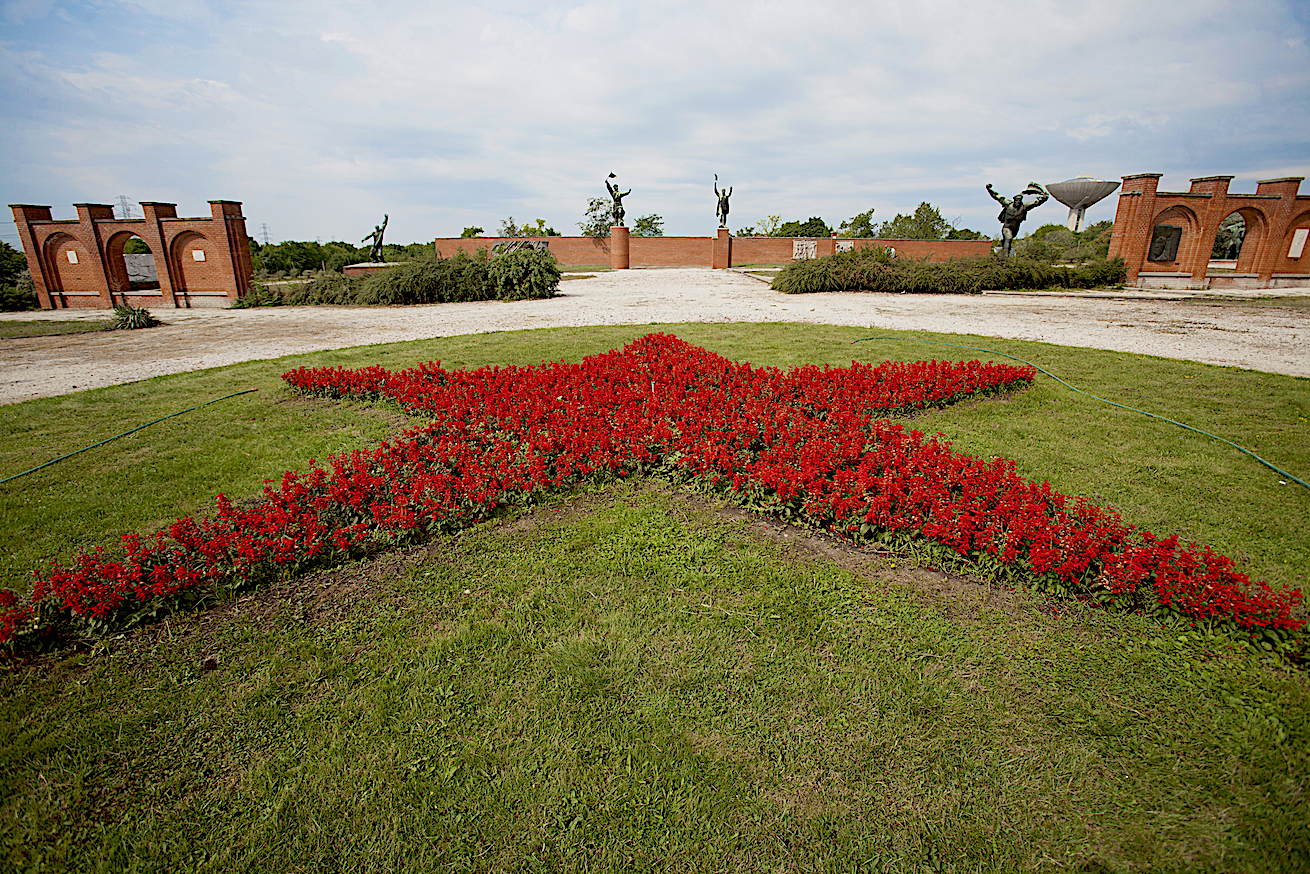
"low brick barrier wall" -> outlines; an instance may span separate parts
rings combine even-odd
[[[714,267],[715,237],[672,236],[656,237],[629,236],[629,263],[631,267]],[[855,248],[878,246],[895,249],[898,257],[940,261],[988,254],[992,248],[992,241],[950,241],[814,238],[815,256],[831,255],[839,244],[851,243]],[[528,237],[546,243],[562,266],[607,266],[611,264],[610,238],[574,237]],[[786,263],[793,260],[795,238],[759,237],[730,237],[728,266],[763,263]],[[447,258],[459,250],[472,254],[479,249],[490,249],[513,238],[476,237],[472,238],[437,238],[434,243],[436,253]]]

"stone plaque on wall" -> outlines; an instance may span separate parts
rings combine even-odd
[[[805,260],[817,258],[817,240],[811,239],[794,239],[792,260]]]
[[[1165,225],[1156,225],[1153,229],[1152,238],[1148,252],[1148,260],[1154,262],[1168,262],[1176,260],[1177,252],[1181,238],[1182,228],[1177,226]]]
[[[1294,232],[1292,242],[1288,254],[1288,259],[1299,259],[1302,255],[1304,251],[1308,237],[1310,237],[1310,228],[1297,228]]]
[[[157,270],[153,254],[126,254],[123,256],[130,283],[158,283]]]
[[[835,252],[846,252],[854,250],[854,240],[837,240],[835,243]]]

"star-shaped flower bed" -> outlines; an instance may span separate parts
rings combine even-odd
[[[121,556],[82,552],[37,581],[30,603],[0,590],[0,643],[35,631],[60,616],[110,628],[169,598],[237,588],[467,526],[502,508],[593,478],[628,477],[655,472],[678,479],[697,479],[756,509],[823,528],[853,541],[929,541],[990,572],[1103,604],[1224,625],[1280,643],[1300,637],[1299,590],[1275,591],[1237,571],[1232,561],[1207,549],[1134,529],[1113,512],[1022,478],[1008,459],[981,460],[953,451],[949,444],[892,422],[887,417],[1026,386],[1035,376],[1033,369],[974,362],[918,362],[779,370],[730,361],[667,335],[652,334],[615,350],[574,363],[447,372],[434,362],[406,371],[299,368],[283,376],[296,391],[333,397],[388,398],[432,420],[397,440],[288,473],[253,506],[241,509],[221,494],[208,518],[182,518],[152,537],[125,536]]]

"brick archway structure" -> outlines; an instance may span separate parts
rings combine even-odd
[[[78,219],[54,221],[49,206],[11,204],[39,301],[42,308],[87,307],[111,307],[117,304],[156,307],[226,306],[247,293],[251,285],[252,265],[244,219],[239,201],[210,201],[210,218],[178,218],[175,203],[142,202],[144,219],[115,219],[111,205],[75,203]],[[159,281],[159,289],[132,289],[123,260],[123,246],[132,235],[142,238],[152,252]]]
[[[1233,176],[1217,176],[1192,179],[1189,192],[1165,192],[1156,190],[1162,174],[1150,173],[1124,176],[1108,255],[1124,258],[1129,284],[1227,285],[1263,288],[1280,285],[1310,285],[1310,245],[1305,242],[1310,233],[1310,196],[1298,193],[1303,176],[1258,181],[1256,194],[1231,194],[1227,191]],[[1235,273],[1209,274],[1209,261],[1220,224],[1233,213],[1241,214],[1247,226]],[[1164,240],[1172,233],[1176,246]]]

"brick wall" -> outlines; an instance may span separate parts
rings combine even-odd
[[[1248,228],[1237,263],[1237,274],[1252,274],[1260,287],[1270,286],[1277,274],[1310,274],[1310,244],[1298,259],[1289,257],[1289,250],[1298,227],[1310,230],[1310,196],[1298,194],[1301,176],[1259,181],[1255,194],[1232,194],[1227,191],[1233,176],[1217,176],[1193,178],[1188,192],[1169,192],[1157,190],[1161,174],[1150,173],[1123,177],[1110,248],[1110,256],[1124,258],[1129,282],[1150,278],[1152,274],[1184,274],[1195,284],[1206,284],[1209,261],[1220,224],[1233,213],[1241,214]],[[1149,261],[1149,249],[1155,226],[1165,224],[1183,229],[1176,257],[1171,261]]]
[[[610,266],[609,238],[584,237],[529,238],[549,240],[550,249],[562,265]],[[498,238],[479,237],[475,238],[440,238],[435,241],[435,249],[438,255],[448,257],[458,251],[474,254],[478,249],[490,249],[498,243],[507,242],[509,238]]]
[[[250,289],[252,267],[241,204],[235,201],[210,201],[211,216],[199,218],[177,218],[175,204],[142,202],[144,219],[116,220],[111,206],[102,204],[76,204],[78,219],[53,221],[50,206],[11,204],[41,307],[109,307],[123,303],[138,306],[226,306]],[[131,290],[122,248],[132,236],[140,237],[152,251],[160,288]],[[77,264],[68,261],[67,251],[75,252]],[[202,251],[204,260],[196,261],[193,251]]]
[[[635,267],[712,267],[716,237],[671,236],[661,237],[633,237],[629,238],[630,266]],[[988,254],[993,246],[990,241],[859,240],[852,241],[857,248],[873,245],[896,248],[898,256],[939,261]],[[569,237],[544,237],[531,239],[546,240],[551,251],[563,266],[600,265],[610,265],[609,238]],[[759,263],[785,263],[792,260],[793,238],[731,237],[729,266]],[[508,238],[439,238],[434,243],[436,252],[445,257],[462,250],[471,254],[480,248],[489,249]],[[836,242],[832,238],[818,238],[817,255],[833,254]]]

